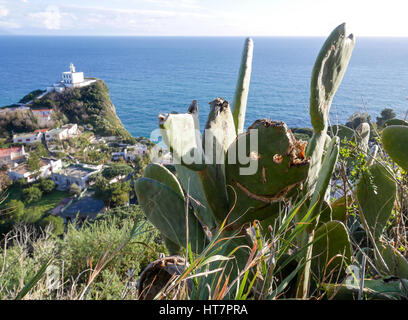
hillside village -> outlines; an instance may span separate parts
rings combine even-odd
[[[75,66],[71,63],[70,70],[62,73],[62,80],[42,90],[34,91],[22,99],[19,104],[0,109],[0,116],[14,112],[25,112],[26,118],[33,117],[37,127],[35,130],[12,133],[0,140],[0,192],[9,195],[1,207],[22,206],[39,209],[38,218],[43,219],[51,216],[60,217],[64,224],[77,218],[81,220],[94,219],[98,214],[102,214],[112,207],[137,203],[131,187],[134,176],[138,176],[146,164],[150,162],[149,153],[152,143],[144,138],[135,139],[118,135],[104,135],[96,131],[91,123],[63,123],[55,116],[62,112],[49,104],[48,95],[64,95],[73,90],[92,86],[97,80],[84,78],[83,72],[76,72]],[[41,204],[45,198],[53,199],[44,209]],[[40,105],[42,101],[46,101],[45,106]]]

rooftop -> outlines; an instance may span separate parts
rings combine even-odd
[[[16,138],[24,139],[25,138],[29,138],[34,136],[38,136],[39,134],[39,132],[31,132],[29,133],[22,133],[14,134],[13,136],[14,140]]]
[[[74,164],[64,168],[63,168],[57,172],[57,173],[61,175],[68,176],[76,178],[83,178],[90,174],[91,173],[96,172],[100,170],[100,167],[93,167],[82,165],[74,165]]]
[[[28,167],[27,163],[23,163],[21,164],[20,164],[15,167],[10,168],[9,171],[18,173],[19,174],[23,175],[26,173],[27,173],[31,172]],[[51,160],[49,159],[41,158],[40,163],[40,168],[41,168],[50,164]]]
[[[51,112],[54,110],[50,108],[43,108],[41,109],[31,109],[32,112]]]
[[[66,130],[66,128],[55,128],[48,131],[48,133],[52,135],[58,134]]]
[[[0,158],[4,157],[8,157],[13,153],[19,153],[23,151],[23,147],[11,147],[13,148],[0,149]]]

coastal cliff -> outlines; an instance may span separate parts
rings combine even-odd
[[[133,139],[129,132],[125,128],[116,113],[116,110],[110,98],[109,89],[105,82],[101,80],[99,80],[86,87],[66,89],[63,93],[53,92],[49,93],[39,99],[35,99],[29,106],[31,110],[48,108],[53,110],[52,118],[56,126],[68,123],[76,123],[80,125],[92,126],[94,132],[99,135],[104,136],[119,136],[126,140]],[[39,125],[32,116],[30,110],[22,110],[14,108],[0,114],[0,123],[5,132],[0,132],[1,136],[6,136],[14,132],[24,132],[39,129]]]
[[[38,100],[33,100],[32,109],[38,108],[49,107],[55,111],[57,119],[81,125],[91,125],[96,133],[103,136],[120,136],[124,138],[131,138],[130,134],[124,127],[116,113],[116,110],[110,98],[109,89],[104,81],[100,80],[86,87],[68,89],[61,93],[54,92],[50,93]]]

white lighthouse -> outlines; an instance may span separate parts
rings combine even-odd
[[[76,72],[76,69],[73,63],[70,63],[69,70],[70,71],[63,72],[62,75],[62,81],[51,86],[47,87],[47,92],[51,92],[54,91],[58,92],[62,92],[67,88],[74,88],[83,87],[91,84],[95,82],[96,80],[84,78],[84,73],[82,72]]]
[[[65,86],[68,87],[74,87],[81,86],[81,85],[84,81],[84,73],[82,72],[76,72],[75,66],[71,62],[70,67],[70,71],[63,72],[62,75],[62,80]]]

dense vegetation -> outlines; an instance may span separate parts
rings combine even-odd
[[[40,95],[46,91],[44,90],[43,90],[37,89],[39,90],[35,90],[24,96],[19,102],[20,103],[24,103],[24,104],[29,102]]]
[[[88,87],[68,89],[61,93],[52,92],[39,99],[34,99],[30,106],[32,109],[45,108],[53,108],[52,123],[55,127],[68,123],[74,123],[87,125],[92,127],[95,133],[104,136],[120,136],[126,141],[136,141],[126,130],[117,115],[115,108],[110,99],[108,86],[101,79]],[[37,120],[34,116],[31,110],[14,110],[10,109],[0,114],[0,137],[10,138],[12,133],[31,132],[40,128]],[[36,90],[22,98],[20,102],[29,102],[44,91]]]
[[[58,205],[59,202],[65,198],[69,197],[68,193],[55,190],[55,183],[50,179],[41,179],[36,182],[28,185],[24,180],[19,180],[3,193],[3,196],[7,196],[0,204],[0,210],[2,214],[0,216],[0,238],[5,234],[11,230],[17,225],[22,223],[30,226],[34,228],[42,228],[49,224],[53,224],[55,235],[61,235],[64,230],[62,217],[50,216],[49,211]]]
[[[98,80],[96,83],[82,88],[67,89],[62,93],[50,93],[38,100],[34,100],[32,108],[45,107],[53,108],[57,113],[66,117],[67,121],[71,123],[83,124],[92,126],[95,133],[105,136],[120,136],[126,139],[133,139],[122,124],[116,113],[115,109],[110,99],[108,86],[102,80]]]
[[[38,121],[37,120],[32,113],[31,110],[8,110],[0,114],[0,136],[4,138],[10,138],[13,133],[33,132],[34,130],[39,129]]]
[[[131,206],[122,208],[116,208],[93,222],[88,222],[79,229],[74,224],[70,224],[64,237],[55,237],[49,227],[39,230],[23,224],[18,224],[1,240],[0,251],[0,299],[22,298],[18,295],[28,283],[40,272],[42,267],[48,266],[47,271],[43,270],[39,279],[30,289],[25,299],[136,299],[136,281],[140,272],[146,267],[149,262],[156,259],[158,254],[167,252],[158,233],[145,218],[138,206]]]

